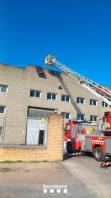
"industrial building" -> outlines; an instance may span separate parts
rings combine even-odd
[[[87,120],[95,122],[102,117],[105,111],[109,110],[109,106],[105,102],[98,100],[98,98],[83,87],[78,83],[76,79],[71,78],[67,75],[61,72],[61,76],[65,85],[65,89],[59,78],[60,73],[54,70],[42,69],[41,67],[35,66],[30,65],[25,68],[18,68],[10,65],[2,64],[0,66],[0,145],[17,145],[26,146],[47,145],[47,130],[48,124],[47,120],[49,115],[64,115],[64,121],[68,121],[70,119],[78,119]],[[81,109],[82,114],[79,114],[72,103],[70,97],[72,97],[76,104],[79,109]]]

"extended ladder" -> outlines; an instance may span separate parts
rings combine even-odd
[[[61,69],[69,76],[76,79],[81,85],[82,86],[84,87],[99,98],[99,99],[104,101],[105,102],[110,106],[111,106],[111,91],[103,86],[98,84],[91,80],[89,80],[89,79],[74,71],[68,67],[62,64],[58,61],[57,61],[55,57],[51,55],[48,55],[45,59],[45,64],[50,66],[54,66],[54,65],[60,68]]]
[[[74,108],[78,114],[82,114],[82,113],[79,106],[77,104],[73,98],[73,97],[68,88],[64,82],[64,81],[61,75],[59,75],[58,78],[62,86],[66,92],[67,94],[70,98],[72,104]]]

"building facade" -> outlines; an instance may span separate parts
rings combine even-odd
[[[12,67],[9,65],[5,65],[1,64],[0,67],[0,144],[11,145],[13,144],[18,145],[30,145],[47,144],[47,139],[46,141],[47,134],[44,135],[44,131],[47,131],[47,121],[48,115],[55,114],[63,115],[65,120],[66,121],[70,119],[79,119],[92,121],[96,121],[103,116],[105,111],[109,110],[108,105],[102,101],[99,101],[97,97],[81,86],[76,80],[69,77],[65,74],[53,71],[40,68],[41,67],[31,66],[31,65],[26,68],[20,68]],[[36,142],[35,140],[36,134],[33,130],[37,122],[39,126],[40,133]],[[70,96],[70,92],[76,104],[81,110],[81,114],[77,111],[71,101]],[[60,74],[68,91],[68,92],[64,88],[59,78]]]

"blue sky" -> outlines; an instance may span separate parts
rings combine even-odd
[[[111,85],[111,16],[111,0],[42,0],[0,0],[0,28],[1,26],[0,35],[0,63],[5,63],[12,64],[25,67],[28,63],[29,64],[44,66],[44,57],[50,53],[55,55],[58,60],[85,76],[99,83],[106,85]]]

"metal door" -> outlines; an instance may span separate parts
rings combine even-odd
[[[46,144],[47,130],[47,121],[45,118],[44,121],[41,119],[39,119],[35,118],[37,119],[28,118],[27,125],[27,133],[26,144],[29,145],[37,145],[41,144],[45,145]]]

